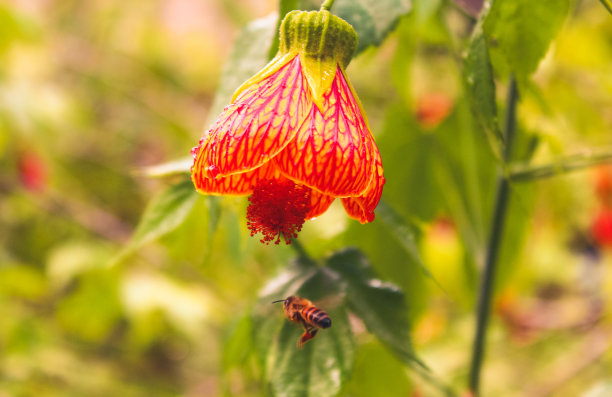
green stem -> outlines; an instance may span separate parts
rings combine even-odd
[[[325,11],[330,11],[331,8],[334,2],[334,0],[325,0],[321,6],[320,10],[322,11],[327,10]]]
[[[547,178],[577,170],[580,170],[602,164],[608,164],[612,163],[612,147],[593,148],[587,153],[582,153],[563,157],[556,160],[552,163],[543,165],[528,165],[520,164],[510,165],[508,174],[511,181],[516,182],[527,182],[539,179]]]
[[[316,261],[311,257],[305,249],[303,245],[296,239],[292,239],[291,242],[290,246],[295,250],[298,255],[298,260],[299,258],[300,262],[310,266],[312,265],[316,265]]]
[[[600,0],[600,1],[602,4],[607,10],[609,12],[612,14],[612,2],[609,1],[611,0]]]
[[[495,277],[504,226],[507,213],[510,195],[510,188],[508,179],[500,172],[498,180],[496,199],[491,228],[491,233],[487,249],[485,264],[480,287],[476,315],[476,326],[469,377],[469,387],[475,397],[479,395],[480,376],[484,355],[487,328],[489,320],[492,300],[494,292]],[[507,162],[510,156],[516,121],[516,105],[518,98],[518,94],[516,82],[513,75],[510,80],[504,129],[504,136],[506,144],[502,159]]]

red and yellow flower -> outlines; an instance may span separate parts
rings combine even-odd
[[[356,47],[357,35],[349,23],[323,10],[315,12],[294,11],[288,14],[281,24],[279,53],[268,65],[237,89],[231,101],[193,150],[192,180],[200,193],[215,195],[251,195],[247,216],[251,235],[260,232],[264,235],[263,242],[279,242],[282,236],[287,243],[298,234],[304,222],[325,212],[336,198],[340,198],[349,216],[363,223],[371,222],[385,182],[380,155],[371,133],[362,107],[344,72]]]

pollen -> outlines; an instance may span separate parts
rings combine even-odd
[[[279,244],[282,238],[289,245],[301,230],[311,206],[310,189],[286,179],[284,180],[263,180],[254,188],[253,193],[249,198],[250,203],[247,212],[247,224],[252,236],[258,233],[262,233],[263,237],[260,242],[267,244],[274,240],[274,244]]]

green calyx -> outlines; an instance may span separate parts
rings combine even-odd
[[[349,23],[325,10],[319,11],[293,11],[287,14],[282,22],[280,29],[280,55],[298,50],[303,56],[322,62],[336,61],[345,68],[349,63],[355,51],[358,39],[356,31]]]

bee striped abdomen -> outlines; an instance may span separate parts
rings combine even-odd
[[[303,314],[306,320],[316,326],[320,328],[329,328],[331,325],[331,319],[329,315],[324,311],[314,306],[311,306],[304,310]]]
[[[290,296],[284,299],[273,301],[272,303],[284,302],[283,307],[286,316],[290,321],[298,323],[304,328],[304,332],[299,339],[297,344],[298,348],[302,348],[304,344],[316,336],[320,328],[324,329],[331,327],[331,318],[326,312],[316,307],[310,300],[294,296]]]

